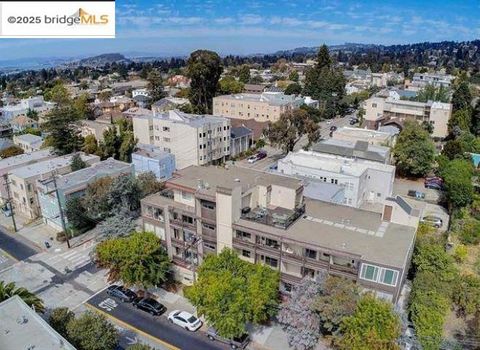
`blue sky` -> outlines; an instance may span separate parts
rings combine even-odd
[[[336,44],[347,42],[385,44],[408,43],[449,40],[472,40],[480,37],[480,0],[455,1],[451,0],[358,1],[290,0],[168,0],[158,1],[136,0],[116,0],[117,39],[0,39],[0,60],[28,57],[71,57],[110,52],[145,55],[185,55],[198,48],[208,48],[223,54],[265,53],[303,46],[316,46],[323,43]]]

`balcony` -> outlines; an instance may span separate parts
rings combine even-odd
[[[201,217],[212,221],[216,221],[216,213],[215,209],[211,209],[201,206]]]
[[[233,241],[233,244],[239,246],[240,248],[245,247],[251,248],[256,246],[257,245],[253,242],[249,240],[240,238],[238,237],[234,237],[232,241]]]
[[[252,209],[248,207],[242,209],[241,219],[244,219],[279,228],[286,229],[298,218],[305,213],[305,205],[300,205],[294,210],[278,207],[271,209],[259,207]]]
[[[215,241],[216,239],[216,231],[206,227],[202,225],[202,236],[205,236],[213,238]]]
[[[177,213],[177,215],[176,217],[172,215],[172,216],[170,219],[170,223],[178,226],[185,227],[192,229],[196,231],[196,221],[195,219],[190,217],[192,220],[192,221],[189,220],[184,218],[182,215]]]

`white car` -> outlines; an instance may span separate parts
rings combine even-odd
[[[255,163],[258,160],[257,155],[253,155],[251,156],[247,159],[248,163],[253,164],[251,163]]]
[[[191,314],[185,311],[175,310],[168,315],[168,319],[170,322],[182,327],[190,331],[195,331],[199,329],[202,325],[202,321],[201,321],[197,318]]]
[[[332,121],[330,120],[328,120],[326,121],[327,125],[333,124],[332,123]]]

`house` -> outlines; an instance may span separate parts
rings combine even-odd
[[[124,118],[131,119],[138,116],[152,116],[153,114],[152,110],[147,109],[145,108],[137,107],[133,107],[127,110],[122,113]]]
[[[358,141],[354,142],[335,139],[328,139],[316,143],[312,146],[311,150],[318,153],[336,155],[348,158],[368,160],[385,164],[389,164],[391,159],[390,148],[371,144],[366,141]]]
[[[135,173],[137,176],[142,173],[153,172],[157,179],[163,181],[171,178],[176,168],[175,159],[174,154],[166,152],[156,146],[148,144],[137,144],[137,148],[132,154],[132,162],[135,168]]]
[[[134,100],[136,105],[140,108],[146,108],[149,106],[150,102],[150,98],[151,97],[140,94],[139,94],[132,98]]]
[[[41,215],[41,211],[37,191],[37,180],[45,180],[50,178],[54,175],[63,175],[71,172],[71,163],[73,155],[64,156],[53,158],[16,168],[10,171],[8,177],[10,184],[10,192],[12,196],[13,205],[17,214],[21,214],[29,219],[34,219]],[[100,161],[99,157],[95,155],[88,155],[80,152],[83,161],[88,165],[96,163]]]
[[[448,135],[448,122],[452,114],[452,105],[449,103],[435,102],[437,101],[419,102],[387,98],[373,97],[364,101],[365,110],[365,114],[364,118],[368,129],[376,130],[380,125],[396,124],[400,126],[407,120],[414,120],[420,123],[424,122],[429,123],[433,126],[433,130],[432,137],[442,139]]]
[[[0,203],[3,204],[2,200],[8,197],[5,179],[5,175],[17,168],[21,167],[45,160],[50,158],[54,158],[55,156],[51,148],[46,148],[31,153],[27,153],[11,157],[4,159],[0,159]]]
[[[147,88],[143,88],[139,89],[136,89],[132,90],[132,98],[136,99],[134,98],[137,96],[143,96],[149,98],[150,96],[150,94]]]
[[[213,114],[233,118],[246,120],[253,119],[259,122],[275,122],[280,118],[281,114],[293,109],[298,108],[305,103],[304,98],[291,95],[286,95],[281,92],[264,92],[260,94],[248,94],[244,93],[229,95],[218,96],[213,98]]]
[[[355,280],[361,289],[374,292],[377,296],[396,303],[405,280],[414,246],[418,217],[404,224],[395,222],[404,218],[401,205],[387,210],[386,215],[310,199],[304,197],[302,180],[243,168],[196,167],[192,166],[177,172],[174,177],[166,182],[166,191],[151,195],[141,200],[143,229],[155,233],[164,243],[173,262],[174,278],[186,284],[192,284],[196,268],[208,254],[218,254],[225,248],[233,249],[244,261],[266,265],[280,272],[280,292],[287,294],[305,277],[313,278],[323,272]],[[416,214],[410,211],[407,216]]]
[[[91,135],[95,136],[96,140],[100,142],[104,141],[104,132],[111,128],[116,128],[117,126],[111,123],[110,119],[103,119],[99,118],[95,120],[82,120],[80,126],[80,136],[85,137]]]
[[[357,128],[349,127],[339,127],[332,135],[332,139],[336,140],[352,142],[360,141],[364,141],[372,145],[390,147],[394,146],[398,133],[394,132],[383,132],[375,130]]]
[[[89,167],[73,172],[61,175],[56,175],[56,181],[58,193],[58,198],[51,177],[46,178],[44,177],[37,180],[37,192],[41,213],[44,223],[59,231],[63,230],[60,216],[59,205],[65,210],[67,201],[71,198],[84,195],[88,185],[102,178],[108,177],[112,178],[120,176],[134,176],[134,165],[110,158],[104,161],[93,163]],[[69,219],[65,218],[67,225]]]
[[[291,152],[285,158],[278,160],[278,173],[301,178],[305,178],[329,183],[345,187],[345,199],[343,204],[352,207],[359,208],[364,205],[368,205],[383,204],[386,198],[392,195],[395,172],[395,167],[391,165],[356,158],[301,150],[295,153]]]
[[[183,75],[176,75],[169,77],[167,80],[167,84],[172,87],[180,88],[181,89],[188,88],[190,85],[191,80],[187,77]]]
[[[181,169],[191,165],[202,165],[222,162],[230,153],[230,119],[217,116],[189,114],[181,112],[177,110],[173,110],[165,113],[150,115],[137,116],[133,118],[134,135],[138,139],[139,143],[155,145],[164,151],[174,154],[177,168]]]
[[[55,104],[51,102],[45,102],[43,96],[34,96],[24,99],[20,100],[19,104],[9,104],[5,106],[0,108],[0,115],[5,120],[9,121],[16,116],[21,115],[26,115],[29,110],[33,110],[39,113],[45,112],[51,110]]]
[[[430,73],[415,73],[411,81],[406,81],[405,84],[406,89],[409,90],[418,91],[424,88],[428,85],[431,85],[437,88],[443,87],[444,88],[450,88],[453,83],[455,76],[447,74],[441,73]]]
[[[9,349],[42,350],[40,349],[57,350],[73,350],[77,349],[56,331],[33,309],[24,302],[17,294],[0,303],[0,318],[2,321],[0,324],[0,348],[5,350]]]
[[[25,153],[29,153],[40,150],[43,143],[43,138],[40,136],[35,135],[31,134],[23,134],[21,135],[14,135],[13,140],[14,144],[22,148]]]
[[[253,142],[253,131],[245,126],[241,126],[239,127],[232,127],[230,137],[231,135],[230,153],[230,157],[234,157],[243,152],[247,151],[252,146]]]
[[[257,84],[244,84],[244,88],[243,92],[245,93],[252,94],[259,94],[263,93],[265,89],[265,85]]]
[[[153,113],[159,113],[168,112],[166,111],[177,109],[190,103],[188,99],[184,98],[170,97],[166,97],[159,100],[152,104],[151,108],[152,108]]]
[[[23,132],[26,128],[37,129],[38,127],[38,122],[35,120],[26,116],[27,115],[17,115],[11,119],[10,124],[14,133],[18,133]]]

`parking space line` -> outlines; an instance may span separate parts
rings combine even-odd
[[[119,324],[123,327],[127,328],[152,340],[157,342],[171,350],[181,350],[180,348],[176,347],[171,344],[166,342],[143,331],[142,331],[135,327],[115,317],[110,314],[103,311],[90,304],[86,303],[85,302],[85,306],[97,312]]]

